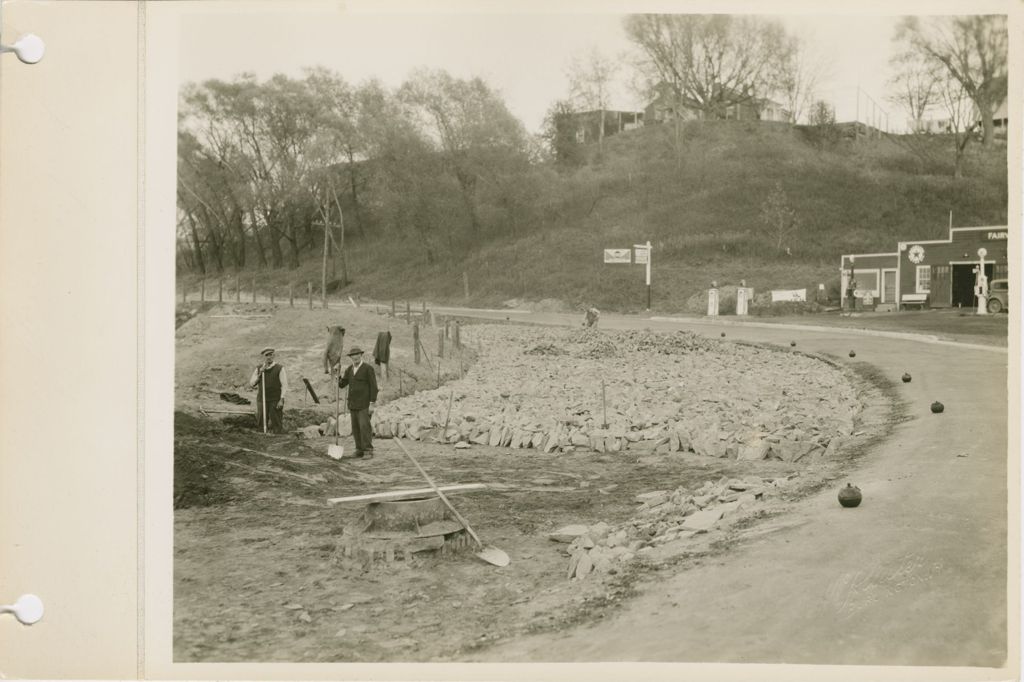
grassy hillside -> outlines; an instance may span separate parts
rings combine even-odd
[[[383,300],[395,298],[492,305],[508,299],[560,299],[571,305],[590,304],[607,310],[642,310],[644,301],[643,265],[603,265],[603,248],[625,248],[649,239],[653,245],[654,310],[679,311],[714,279],[724,286],[744,280],[756,289],[837,286],[840,253],[893,250],[896,240],[945,238],[951,209],[955,226],[1006,224],[1007,209],[1006,145],[985,149],[978,145],[969,147],[964,179],[952,178],[952,142],[941,135],[909,142],[899,137],[839,141],[823,147],[805,129],[761,123],[724,121],[689,123],[678,131],[673,126],[654,126],[606,138],[603,152],[590,145],[585,166],[550,173],[556,200],[547,199],[545,226],[524,230],[518,238],[498,237],[481,243],[465,258],[446,254],[431,266],[416,243],[383,241],[349,242],[349,285],[338,292]],[[779,187],[797,224],[780,245],[760,217],[768,195]],[[298,269],[261,272],[260,282],[272,282],[285,293],[290,282],[319,284],[320,259],[311,259]],[[471,296],[467,302],[463,297],[462,272],[468,273]]]

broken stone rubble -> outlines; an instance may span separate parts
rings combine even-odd
[[[711,530],[723,520],[753,507],[767,494],[786,484],[787,478],[763,479],[757,476],[744,479],[722,479],[716,482],[707,481],[693,492],[681,487],[671,491],[652,491],[635,497],[641,506],[635,518],[614,529],[604,522],[590,526],[574,524],[555,531],[550,537],[568,543],[567,551],[569,558],[567,578],[581,580],[594,573],[608,573],[640,556],[648,556],[654,547],[677,541],[684,541]]]
[[[475,325],[464,328],[466,341],[479,351],[479,361],[463,379],[439,390],[422,391],[378,407],[373,424],[378,437],[538,449],[548,454],[586,448],[599,453],[632,453],[643,456],[691,452],[699,456],[751,460],[774,458],[794,462],[834,456],[836,439],[853,433],[855,419],[861,408],[857,394],[838,367],[808,356],[724,342],[684,332],[605,331]],[[451,415],[447,414],[448,391],[456,390]],[[601,380],[606,384],[607,407],[601,403]],[[447,418],[450,429],[441,433]]]

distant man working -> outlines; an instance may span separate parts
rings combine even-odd
[[[283,416],[284,396],[288,389],[287,375],[283,366],[275,362],[275,349],[267,347],[261,351],[262,361],[253,372],[250,378],[250,387],[257,389],[257,425],[262,431],[278,434],[283,433]],[[263,413],[266,406],[266,414]]]
[[[355,446],[355,456],[369,459],[373,457],[373,450],[371,417],[378,394],[376,375],[373,367],[363,362],[363,351],[358,347],[353,347],[348,354],[352,362],[339,379],[339,388],[348,387],[347,405],[350,412],[352,432]]]
[[[587,328],[592,328],[597,326],[600,315],[600,313],[595,307],[591,307],[586,310],[583,326]]]

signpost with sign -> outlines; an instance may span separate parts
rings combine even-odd
[[[623,263],[628,264],[632,262],[636,264],[643,264],[646,268],[646,277],[647,299],[646,308],[649,312],[651,304],[651,255],[652,247],[649,241],[645,244],[638,244],[634,245],[633,250],[629,249],[604,249],[603,254],[603,262],[607,264],[610,263]]]
[[[647,299],[646,310],[650,312],[651,302],[651,254],[652,246],[649,240],[644,244],[634,244],[635,260],[636,264],[645,264],[646,268],[646,277],[645,277],[647,292]]]

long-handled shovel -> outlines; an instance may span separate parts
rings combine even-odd
[[[493,565],[501,567],[507,566],[510,562],[508,555],[500,549],[484,545],[465,519],[452,505],[448,499],[411,454],[402,444],[399,438],[393,440],[419,471],[423,477],[474,540],[480,549],[475,555],[482,560]]]
[[[344,448],[339,444],[340,426],[340,389],[338,383],[339,377],[332,373],[332,375],[335,385],[336,398],[335,433],[335,440],[334,444],[329,445],[328,455],[334,459],[341,459],[344,455]]]
[[[260,374],[261,399],[262,411],[262,426],[263,434],[267,434],[267,417],[268,419],[266,401],[266,386],[265,373],[264,369],[261,369]]]

